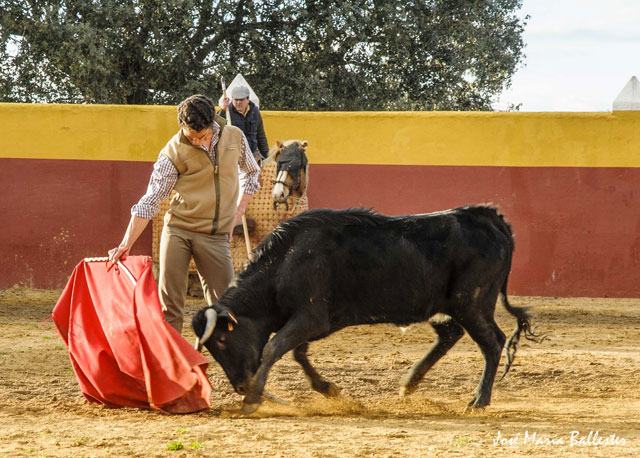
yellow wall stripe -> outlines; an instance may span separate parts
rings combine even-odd
[[[313,113],[274,112],[264,119],[271,138],[301,138],[309,140],[310,161],[314,163],[343,164],[509,166],[640,167],[640,112],[588,113],[495,113],[475,112]]]
[[[0,104],[0,157],[50,159],[120,160],[127,161],[155,161],[160,150],[171,136],[178,131],[176,107],[168,106],[86,105]]]
[[[430,112],[276,112],[264,111],[263,115],[267,136],[271,145],[278,139],[304,138],[309,141],[309,158],[312,163],[329,164],[516,166],[617,167],[640,167],[640,112],[558,113]],[[97,160],[154,161],[167,140],[177,131],[176,106],[77,105],[0,104],[0,158],[76,159]]]

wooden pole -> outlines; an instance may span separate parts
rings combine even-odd
[[[249,261],[253,261],[253,255],[251,251],[251,248],[250,241],[246,217],[243,213],[242,217],[242,221],[245,240],[246,248]]]
[[[242,216],[242,223],[244,236],[248,259],[251,261],[253,260],[253,256],[251,251],[251,247],[249,234],[247,222],[245,213]],[[226,113],[226,117],[227,125],[232,125],[231,121],[230,110],[230,106],[227,106]],[[226,85],[222,76],[221,79],[221,86],[222,84],[223,97],[227,97]]]

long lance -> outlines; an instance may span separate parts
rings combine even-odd
[[[242,222],[245,241],[248,259],[251,261],[253,260],[253,256],[251,252],[251,247],[248,228],[247,219],[244,213],[241,218],[242,218]],[[227,97],[226,85],[223,77],[221,75],[221,82],[223,97]],[[232,125],[230,112],[230,108],[231,107],[227,106],[226,113],[226,117],[227,125]]]
[[[228,96],[227,95],[227,91],[226,86],[224,79],[225,78],[221,76],[221,82],[223,98]],[[226,112],[226,117],[227,125],[232,125],[231,120],[230,111],[229,107],[227,107]]]

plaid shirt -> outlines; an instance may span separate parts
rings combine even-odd
[[[179,173],[171,161],[164,154],[160,154],[154,166],[145,195],[131,208],[131,214],[145,219],[151,219],[158,211],[160,201],[170,195],[179,177]],[[260,187],[258,179],[260,169],[248,146],[248,143],[243,132],[241,144],[242,150],[238,163],[240,172],[239,177],[242,192],[246,194],[255,194]],[[213,161],[215,152],[214,145],[218,142],[220,129],[219,125],[214,121],[213,126],[213,135],[209,148],[201,147]]]

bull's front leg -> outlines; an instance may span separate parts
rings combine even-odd
[[[244,404],[243,411],[247,413],[252,413],[258,408],[262,401],[262,396],[270,368],[286,353],[304,343],[310,339],[327,331],[329,327],[327,320],[319,320],[314,316],[301,315],[292,317],[268,343],[263,348],[260,366],[250,381],[246,396],[243,401]]]
[[[294,351],[294,358],[302,367],[310,382],[313,389],[322,394],[329,397],[338,397],[341,389],[336,385],[320,376],[310,362],[307,355],[308,343],[306,342],[296,347]]]

